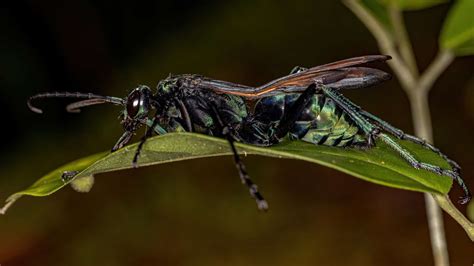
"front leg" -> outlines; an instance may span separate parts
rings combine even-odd
[[[161,127],[158,123],[159,120],[157,116],[153,119],[147,118],[145,123],[147,126],[146,134],[142,137],[140,142],[135,153],[134,158],[132,162],[133,167],[136,168],[137,166],[138,159],[140,155],[143,146],[147,138],[149,138],[154,131],[158,135],[167,134],[166,130]],[[114,152],[119,149],[123,147],[129,142],[135,132],[126,130],[123,134],[119,139],[110,152]],[[68,182],[77,175],[80,171],[64,171],[61,177],[64,182]]]
[[[111,152],[115,152],[116,150],[120,149],[124,146],[129,142],[133,135],[133,132],[131,131],[125,131],[123,134],[116,143],[112,149]]]
[[[145,134],[143,135],[137,148],[132,162],[132,166],[135,168],[139,167],[138,166],[138,160],[142,149],[144,144],[148,138],[152,136],[153,132],[154,132],[159,135],[166,134],[166,130],[161,127],[158,123],[159,119],[159,116],[156,116],[152,119],[147,118],[146,122],[147,128]]]

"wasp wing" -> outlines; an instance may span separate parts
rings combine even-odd
[[[257,88],[226,81],[212,79],[204,77],[200,77],[197,86],[200,89],[210,89],[214,91],[223,93],[232,94],[237,94],[240,92],[251,92],[255,90]]]
[[[302,92],[311,84],[315,82],[320,82],[330,87],[338,89],[360,88],[379,83],[390,78],[390,75],[380,70],[366,67],[351,67],[358,65],[372,62],[389,60],[391,57],[383,55],[372,55],[367,56],[352,58],[314,67],[309,69],[274,80],[259,87],[249,87],[224,81],[205,79],[201,80],[199,87],[213,90],[219,93],[224,93],[237,95],[249,98],[259,98],[284,93],[289,93]]]

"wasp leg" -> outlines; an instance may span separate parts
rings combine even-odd
[[[127,144],[129,142],[133,135],[133,132],[129,131],[125,131],[111,150],[111,152],[113,152],[121,148]]]
[[[194,132],[193,127],[189,113],[184,103],[180,100],[176,100],[177,104],[178,103],[180,111],[186,126],[186,130],[189,132]]]
[[[361,109],[360,112],[362,115],[374,121],[383,129],[389,133],[392,134],[398,138],[403,140],[407,140],[421,145],[426,148],[436,153],[450,164],[454,171],[459,173],[461,168],[456,162],[449,158],[444,154],[440,150],[424,140],[414,136],[405,133],[401,130],[393,126],[387,122],[372,114],[366,111]]]
[[[346,105],[350,105],[354,110],[363,116],[375,122],[382,129],[402,140],[407,140],[421,145],[425,148],[430,150],[436,153],[441,157],[447,161],[455,172],[460,173],[461,168],[455,161],[451,159],[440,151],[440,150],[424,140],[414,136],[405,133],[401,130],[393,126],[387,122],[372,114],[364,110],[359,106],[355,104],[343,96],[339,95]]]
[[[137,147],[132,163],[133,168],[137,168],[138,166],[138,160],[143,146],[148,138],[151,137],[153,132],[155,132],[158,134],[163,134],[167,132],[162,128],[162,127],[158,125],[158,120],[159,122],[158,116],[155,116],[151,122],[147,121],[147,127],[145,133],[140,140],[140,142]]]
[[[304,67],[298,66],[296,66],[291,70],[290,75],[298,73],[304,71],[308,70],[309,69]]]
[[[137,168],[138,166],[138,160],[140,156],[141,152],[142,149],[144,144],[149,137],[151,137],[151,134],[152,130],[150,130],[150,127],[147,127],[145,134],[141,138],[136,150],[133,158],[132,163],[133,168]]]
[[[268,204],[264,198],[258,190],[258,186],[252,181],[246,170],[245,166],[241,160],[239,155],[235,146],[235,139],[234,129],[229,125],[225,125],[222,120],[215,106],[212,106],[212,110],[217,119],[218,122],[222,128],[222,134],[225,136],[229,143],[233,154],[234,162],[239,173],[242,184],[244,184],[248,187],[251,197],[255,199],[259,210],[263,210],[264,211],[268,210]]]
[[[463,190],[465,195],[460,199],[459,203],[464,204],[470,200],[472,195],[457,171],[446,170],[434,165],[429,164],[418,161],[411,153],[402,147],[396,142],[391,139],[388,135],[381,133],[379,128],[364,117],[360,111],[361,109],[356,105],[339,93],[329,88],[323,86],[322,90],[325,95],[330,98],[340,107],[349,114],[349,115],[361,128],[367,135],[368,132],[369,141],[379,138],[397,152],[413,167],[417,169],[422,169],[430,171],[440,175],[445,175],[454,179]]]
[[[148,126],[145,132],[145,135],[141,138],[134,156],[132,162],[133,168],[138,168],[138,159],[142,150],[143,146],[148,138],[150,138],[154,131],[159,135],[167,133],[158,123],[158,116],[155,116],[151,122],[149,121],[146,122],[147,126]],[[181,113],[186,124],[186,130],[189,132],[193,132],[193,129],[190,116],[186,107],[182,101],[177,100]]]
[[[460,173],[461,168],[454,160],[450,159],[447,155],[443,154],[440,150],[424,140],[414,136],[405,133],[401,130],[393,126],[387,122],[372,114],[364,110],[360,107],[341,95],[343,100],[345,104],[350,105],[355,111],[359,113],[363,116],[373,121],[384,130],[400,139],[410,141],[421,145],[425,148],[430,150],[436,153],[448,162],[454,171]]]
[[[445,175],[450,177],[456,181],[463,190],[465,195],[458,201],[461,204],[465,204],[470,201],[472,197],[470,192],[468,188],[465,184],[463,180],[457,172],[443,169],[438,166],[433,165],[421,162],[415,159],[415,157],[408,151],[403,148],[396,142],[387,135],[382,133],[378,137],[384,142],[397,152],[416,169],[422,169],[430,171],[436,173],[440,175]]]
[[[356,123],[367,136],[368,138],[369,144],[373,144],[374,138],[379,132],[380,134],[380,129],[375,125],[371,123],[364,117],[360,113],[360,107],[356,105],[349,100],[341,94],[334,90],[325,86],[322,86],[322,91],[325,96],[331,99],[350,116],[352,120]]]
[[[64,171],[61,176],[61,178],[63,182],[67,182],[73,179],[79,172],[80,171]]]
[[[318,83],[313,83],[299,96],[295,103],[291,106],[290,110],[286,111],[284,115],[280,121],[270,141],[273,143],[278,143],[280,139],[287,135],[308,104],[316,93],[321,90],[322,84]]]

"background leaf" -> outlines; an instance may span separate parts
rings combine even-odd
[[[470,0],[457,0],[449,12],[443,26],[439,40],[441,48],[452,50],[457,55],[470,55],[474,54],[474,1]]]
[[[467,217],[471,220],[469,221],[474,222],[474,201],[473,201],[471,202],[467,205],[466,211],[467,215]]]
[[[334,147],[319,146],[299,141],[285,141],[280,144],[266,148],[242,144],[238,144],[239,152],[244,155],[251,154],[280,158],[297,159],[320,164],[346,173],[370,182],[397,188],[425,192],[446,194],[450,189],[452,182],[451,178],[434,174],[423,170],[415,170],[395,152],[387,147],[384,143],[378,142],[376,147],[368,150],[338,148]],[[88,177],[100,173],[131,168],[131,163],[137,144],[133,144],[111,154],[101,153],[83,158],[67,164],[49,173],[41,178],[30,187],[11,196],[7,201],[11,203],[23,195],[40,196],[49,195],[75,180]],[[215,156],[232,155],[226,140],[199,134],[183,133],[171,133],[149,139],[144,147],[138,165],[145,166],[190,159]],[[418,145],[402,141],[402,145],[413,153],[418,159],[448,168],[448,164],[436,154]],[[75,178],[66,182],[62,180],[61,176],[64,170],[80,172]]]
[[[365,7],[384,25],[387,30],[392,31],[393,29],[389,16],[388,9],[391,5],[395,5],[399,9],[403,11],[418,10],[427,8],[444,3],[449,2],[446,0],[360,0],[360,3]]]
[[[378,1],[387,6],[392,4],[397,6],[399,9],[404,10],[418,10],[427,8],[444,3],[448,3],[448,0],[378,0]]]
[[[379,22],[380,22],[385,26],[387,30],[392,31],[392,26],[389,17],[388,11],[386,7],[378,0],[361,0],[360,2],[377,18]]]

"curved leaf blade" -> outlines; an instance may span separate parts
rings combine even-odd
[[[285,141],[280,144],[270,147],[260,147],[237,143],[239,153],[281,158],[302,160],[323,165],[346,173],[370,182],[391,187],[415,191],[446,194],[453,183],[450,177],[437,175],[427,171],[414,169],[395,152],[381,142],[377,142],[376,147],[366,150],[319,146],[299,141]],[[23,195],[38,196],[47,196],[67,185],[75,180],[106,172],[132,168],[132,160],[137,144],[133,144],[113,153],[100,153],[83,158],[64,165],[42,177],[27,189],[16,193],[8,198],[6,208],[4,206],[3,212],[15,201]],[[145,166],[184,160],[207,157],[231,155],[230,149],[226,140],[200,134],[186,133],[172,133],[150,138],[144,146],[140,159],[139,166]],[[398,141],[419,159],[445,168],[449,168],[448,164],[436,154],[416,144],[404,141]],[[61,177],[64,171],[80,171],[72,180],[63,181]]]
[[[474,1],[470,0],[458,0],[450,10],[444,23],[441,33],[439,42],[441,47],[444,49],[452,50],[457,56],[468,55],[474,55]]]

